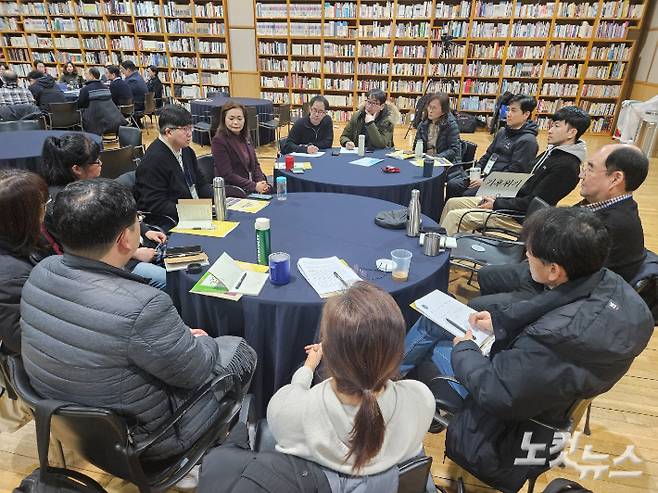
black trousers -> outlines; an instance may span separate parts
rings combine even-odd
[[[478,272],[478,277],[481,296],[472,299],[469,303],[470,308],[480,311],[487,310],[490,305],[509,304],[531,298],[545,289],[543,285],[534,281],[531,276],[528,262],[524,261],[516,264],[508,264],[482,267]]]

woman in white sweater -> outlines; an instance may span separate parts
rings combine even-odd
[[[321,323],[321,344],[308,346],[306,363],[293,375],[291,384],[284,386],[272,397],[267,410],[267,420],[280,452],[307,459],[340,473],[352,475],[371,475],[385,471],[393,466],[422,452],[422,441],[434,415],[435,401],[431,391],[422,383],[410,380],[396,381],[403,354],[405,324],[400,310],[390,295],[371,284],[359,282],[341,295],[329,299],[324,307]],[[323,356],[329,378],[311,388],[313,374]]]

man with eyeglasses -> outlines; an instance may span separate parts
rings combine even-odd
[[[615,272],[629,282],[637,275],[645,259],[645,254],[643,230],[637,204],[631,195],[647,178],[649,161],[642,151],[635,146],[620,144],[610,144],[602,147],[596,152],[582,165],[579,177],[581,181],[580,195],[585,199],[574,206],[591,209],[603,222],[609,234],[611,242],[610,252],[605,262],[605,267]],[[532,280],[527,262],[517,264],[482,267],[478,274],[481,296],[471,300],[469,305],[477,309],[485,309],[493,304],[503,304],[528,299],[544,288]]]
[[[345,128],[340,138],[340,145],[349,150],[354,149],[360,135],[365,135],[365,144],[367,149],[379,149],[393,147],[393,133],[395,125],[400,121],[400,112],[394,105],[386,103],[386,93],[380,89],[373,89],[367,93],[367,99],[365,105],[355,112]]]
[[[325,97],[318,95],[312,98],[309,102],[309,113],[295,122],[287,138],[281,140],[281,153],[286,154],[297,152],[315,154],[321,149],[326,149],[331,147],[333,142],[333,123],[331,118],[327,113],[329,109],[329,103]]]
[[[168,218],[178,221],[176,206],[179,199],[212,198],[213,193],[211,184],[205,181],[199,169],[195,152],[189,147],[192,140],[192,115],[180,105],[168,105],[162,109],[159,119],[159,138],[153,141],[148,148],[137,169],[135,190],[138,198],[138,208],[155,216],[150,222],[165,229],[170,229],[173,225]]]

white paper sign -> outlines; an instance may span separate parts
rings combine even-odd
[[[515,197],[520,189],[532,175],[527,173],[497,172],[493,172],[484,178],[476,196],[511,197]]]

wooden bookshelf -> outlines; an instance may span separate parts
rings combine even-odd
[[[321,93],[330,99],[336,120],[346,120],[364,99],[364,93],[372,87],[382,87],[409,120],[416,100],[431,79],[435,82],[430,90],[449,92],[457,109],[486,118],[491,118],[496,97],[506,90],[534,95],[539,101],[537,116],[540,127],[547,128],[547,116],[563,104],[574,104],[588,110],[593,118],[592,133],[610,134],[615,124],[620,105],[630,89],[628,79],[648,0],[591,0],[566,2],[543,0],[475,1],[457,0],[350,0],[343,2],[327,2],[320,0],[253,0],[257,25],[256,29],[262,96],[278,102],[290,102],[299,114],[302,104],[315,94]],[[441,34],[455,36],[449,55],[439,58]]]
[[[14,0],[0,3],[0,49],[5,60],[23,77],[31,70],[31,61],[38,58],[45,62],[48,72],[59,78],[66,63],[71,60],[76,66],[86,68],[94,66],[101,68],[108,63],[118,64],[122,60],[131,59],[143,72],[151,64],[158,66],[165,96],[173,96],[182,102],[207,95],[211,91],[229,91],[230,56],[224,18],[225,0],[155,0],[151,1],[137,0]]]

